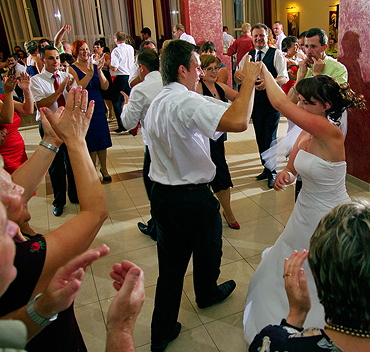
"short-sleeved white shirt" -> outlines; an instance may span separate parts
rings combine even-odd
[[[149,108],[145,119],[145,123],[151,160],[149,176],[153,181],[168,185],[177,185],[207,183],[215,177],[216,168],[211,159],[209,139],[217,139],[222,133],[216,131],[219,121],[229,105],[212,98],[207,99],[201,95],[188,90],[184,85],[175,82],[165,86],[161,93],[155,98]]]
[[[130,75],[131,68],[134,64],[134,50],[132,46],[128,44],[124,43],[119,43],[116,48],[113,49],[111,53],[111,60],[110,65],[118,69],[113,73],[116,75]]]
[[[55,92],[54,83],[55,81],[53,77],[53,73],[50,73],[44,69],[41,73],[31,77],[30,81],[31,81],[30,87],[33,98],[35,102],[41,101],[49,96]],[[61,84],[66,78],[68,76],[73,79],[72,75],[66,72],[58,71],[57,73],[59,76],[59,84]],[[52,105],[48,107],[53,113],[59,108],[56,100]],[[40,114],[37,109],[36,118],[37,122],[40,118]],[[67,100],[67,93],[66,88],[63,93],[65,100]],[[73,82],[72,88],[77,86],[76,82]]]
[[[129,130],[134,128],[140,120],[143,141],[146,146],[148,144],[147,140],[145,122],[144,120],[148,109],[153,100],[163,89],[162,77],[159,71],[153,71],[146,75],[143,82],[139,83],[132,88],[128,104],[124,105],[121,115],[122,122],[125,128]]]

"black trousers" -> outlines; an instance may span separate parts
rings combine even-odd
[[[124,100],[124,98],[121,93],[121,91],[125,92],[128,96],[130,93],[131,89],[129,86],[128,79],[129,81],[129,76],[127,75],[118,75],[114,80],[112,88],[112,101],[115,114],[117,120],[118,126],[120,129],[124,129],[121,118],[122,108],[122,104]]]
[[[151,326],[153,344],[159,344],[173,332],[178,316],[181,300],[184,276],[190,259],[193,254],[193,278],[196,302],[200,304],[208,303],[217,291],[217,281],[219,276],[222,253],[222,225],[219,210],[219,203],[207,186],[190,188],[179,186],[166,186],[154,182],[151,197],[151,209],[157,228],[157,244],[159,271],[156,290],[155,303]]]
[[[67,188],[66,175],[68,180],[68,197],[72,203],[78,203],[78,197],[73,173],[69,158],[67,149],[64,143],[59,147],[59,150],[49,168],[49,172],[51,184],[53,189],[54,196],[54,200],[52,204],[57,207],[63,207],[66,203],[66,196]],[[39,122],[39,132],[41,137],[43,138],[44,134],[40,120]]]
[[[252,113],[252,118],[258,147],[262,165],[266,162],[262,159],[261,154],[265,151],[270,148],[271,142],[276,139],[277,131],[281,113],[272,108],[264,109],[263,107],[255,106]]]
[[[151,194],[153,185],[153,181],[149,178],[149,173],[151,160],[149,151],[148,146],[145,146],[144,158],[143,167],[143,179],[148,198],[150,201],[151,199]],[[158,238],[157,237],[156,232],[156,228],[155,223],[152,216],[152,218],[148,221],[148,227],[147,231],[150,236],[154,239]]]

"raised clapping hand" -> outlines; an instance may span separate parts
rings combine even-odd
[[[68,140],[75,140],[77,139],[84,140],[90,123],[94,108],[94,101],[88,102],[88,92],[80,86],[76,88],[71,89],[68,95],[65,107],[59,107],[57,111],[53,114],[48,108],[40,108],[41,116],[45,115],[51,126],[58,136],[60,138],[65,142]]]
[[[27,73],[23,72],[21,72],[20,75],[17,80],[18,85],[22,90],[23,91],[28,91],[30,88],[30,77]]]
[[[292,325],[301,328],[303,325],[311,306],[310,294],[308,288],[306,275],[305,271],[301,267],[308,256],[308,250],[303,250],[300,252],[294,251],[289,259],[286,258],[284,264],[284,273],[283,277],[285,285],[285,288],[289,303],[290,310],[287,318],[287,322]]]
[[[108,332],[125,332],[129,334],[132,334],[137,317],[143,304],[145,296],[144,285],[144,274],[142,270],[134,264],[128,261],[123,261],[119,264],[113,264],[113,271],[109,274],[114,281],[113,286],[118,292],[112,301],[107,314],[107,326]]]
[[[66,309],[72,304],[81,286],[81,283],[88,266],[93,262],[108,254],[110,250],[105,244],[102,244],[82,254],[71,261],[66,265],[58,270],[41,296],[35,303],[35,308],[40,315],[46,318],[50,318],[57,313]]]
[[[12,76],[4,77],[3,80],[4,93],[10,93],[14,90],[17,83],[17,80],[15,76],[11,75]]]

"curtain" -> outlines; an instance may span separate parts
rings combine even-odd
[[[44,35],[52,39],[55,35],[64,24],[71,24],[72,30],[70,34],[66,35],[64,39],[71,42],[78,39],[85,40],[89,45],[91,47],[95,41],[101,37],[103,33],[99,33],[99,29],[96,9],[95,0],[80,0],[76,1],[56,0],[37,0],[37,4],[42,28]]]
[[[103,24],[105,37],[106,41],[106,45],[110,47],[114,46],[114,42],[113,37],[114,33],[118,31],[123,31],[126,33],[130,33],[129,26],[129,21],[128,21],[126,1],[114,0],[101,0],[100,4],[101,8]]]
[[[30,26],[29,26],[25,11],[25,7],[22,0],[0,0],[0,10],[2,14],[4,25],[8,40],[10,48],[10,52],[12,52],[15,45],[20,45],[23,49],[23,43],[31,39],[31,34],[29,31]]]
[[[246,10],[246,22],[250,23],[252,26],[256,23],[260,22],[264,23],[264,0],[245,0]]]
[[[140,37],[141,37],[141,30],[143,27],[142,8],[141,4],[141,0],[133,0],[134,19],[135,27],[135,32],[130,35],[135,36],[133,35]]]

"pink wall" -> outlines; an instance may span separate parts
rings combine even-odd
[[[231,58],[223,54],[222,27],[223,26],[222,19],[222,5],[221,0],[210,0],[206,1],[192,0],[180,0],[180,4],[181,20],[185,27],[188,34],[191,34],[195,39],[197,45],[201,45],[206,41],[210,41],[214,42],[217,48],[218,56],[227,67],[229,71],[229,85],[231,86]]]
[[[370,13],[370,0],[341,0],[339,14],[339,60],[347,67],[349,76],[349,82],[353,90],[364,95],[367,102],[367,110],[361,110],[353,109],[349,114],[348,133],[346,139],[346,156],[349,174],[366,182],[370,183],[370,58],[370,37],[369,33]]]

